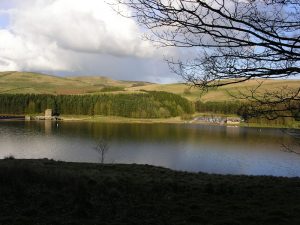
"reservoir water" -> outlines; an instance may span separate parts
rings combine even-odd
[[[16,158],[45,158],[75,162],[99,162],[99,153],[95,150],[98,140],[102,138],[108,140],[109,148],[103,160],[107,163],[127,163],[148,164],[170,168],[175,170],[224,174],[268,175],[293,177],[300,176],[300,155],[283,151],[282,145],[290,146],[296,150],[297,146],[294,142],[294,138],[281,129],[268,129],[213,126],[194,124],[116,124],[89,122],[63,122],[39,121],[30,122],[22,121],[0,121],[0,159],[12,154]]]

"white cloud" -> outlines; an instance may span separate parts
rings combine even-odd
[[[150,43],[142,41],[139,37],[140,33],[138,27],[134,21],[117,15],[104,1],[94,0],[54,0],[50,1],[35,1],[34,5],[25,6],[25,9],[16,10],[13,14],[13,19],[12,30],[18,34],[25,36],[29,39],[33,40],[37,38],[47,39],[52,42],[55,42],[59,47],[75,51],[94,53],[104,53],[122,56],[149,57],[153,54],[152,47]]]
[[[50,71],[59,70],[67,70],[69,67],[59,60],[58,53],[63,50],[58,49],[55,43],[38,41],[38,43],[24,39],[21,35],[17,35],[7,30],[0,30],[0,60],[7,63],[2,63],[1,70],[52,70]],[[64,55],[65,54],[60,54],[60,57]],[[7,68],[4,68],[6,64]]]
[[[153,59],[163,57],[149,42],[144,41],[140,38],[141,34],[138,26],[134,20],[122,17],[112,10],[103,0],[28,0],[24,1],[18,0],[13,0],[14,6],[8,9],[1,10],[10,15],[10,24],[5,28],[0,31],[0,70],[54,71],[53,72],[61,71],[78,73],[89,73],[107,75],[103,72],[110,72],[107,70],[101,70],[101,66],[106,68],[111,67],[117,67],[122,64],[118,70],[112,68],[111,72],[116,71],[129,69],[131,74],[124,72],[123,78],[115,74],[115,78],[131,79],[131,75],[137,77],[132,72],[131,68],[138,64],[146,65],[148,63],[153,66],[154,61],[157,63],[157,67],[161,67],[164,74],[168,74],[166,67],[162,62],[158,62]],[[135,72],[144,73],[150,73],[145,69],[150,67],[148,65],[143,68],[137,66],[140,70]],[[148,74],[148,77],[162,75],[155,71],[156,74]],[[123,58],[128,64],[120,63]],[[111,61],[104,60],[107,56]],[[123,11],[128,9],[124,8]]]

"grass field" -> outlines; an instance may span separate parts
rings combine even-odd
[[[163,124],[182,124],[186,123],[193,124],[204,124],[215,125],[220,126],[220,124],[216,124],[210,123],[200,122],[196,120],[193,120],[193,118],[205,116],[213,116],[208,113],[196,113],[192,115],[191,114],[190,118],[185,119],[180,117],[162,118],[150,119],[136,118],[132,118],[112,116],[100,116],[102,115],[94,116],[72,115],[61,115],[61,119],[65,122],[87,121],[91,122],[112,123],[129,123],[131,124],[136,123],[143,124],[147,123],[156,124],[158,123]],[[289,128],[300,129],[300,121],[294,121],[293,123],[284,125],[283,124],[263,123],[248,123],[242,122],[239,124],[235,124],[235,126],[245,127],[249,127],[280,128]],[[224,115],[226,114],[214,114],[214,116],[227,117],[238,117],[238,115],[230,114]],[[229,124],[223,125],[224,126],[228,125],[229,126],[233,126]]]
[[[0,225],[31,225],[36,224],[51,225],[55,224],[66,225],[94,225],[98,224],[139,225],[197,225],[201,224],[210,225],[287,225],[300,225],[300,178],[287,178],[221,175],[212,175],[201,173],[176,172],[171,170],[152,166],[136,165],[71,163],[59,162],[48,160],[23,160],[7,159],[0,161]]]
[[[208,92],[203,92],[196,88],[188,86],[184,84],[151,84],[141,87],[135,87],[127,88],[127,90],[158,90],[175,93],[185,97],[193,101],[197,100],[201,100],[205,102],[208,101],[223,101],[238,100],[230,95],[239,96],[239,92],[245,93],[245,94],[249,93],[249,90],[256,88],[262,81],[255,80],[251,80],[243,83],[221,87],[217,89],[213,90],[209,90]],[[280,88],[291,89],[300,88],[300,80],[264,80],[262,86],[258,89],[262,92],[266,90],[270,91],[279,90]]]
[[[161,118],[152,118],[154,119],[146,118],[147,119],[139,118],[130,118],[126,117],[110,116],[103,116],[99,115],[93,116],[73,115],[61,115],[61,118],[64,122],[71,121],[71,122],[80,121],[98,122],[105,123],[131,123],[129,124],[136,123],[162,123],[166,124],[170,123],[174,124],[175,123],[185,123],[188,121],[183,120],[179,117]]]
[[[189,88],[187,85],[179,83],[171,84],[160,84],[138,81],[119,81],[104,77],[81,76],[75,77],[60,77],[34,73],[20,72],[0,72],[0,94],[9,93],[23,93],[46,94],[98,94],[107,92],[114,93],[129,93],[140,92],[144,90],[153,91],[163,91],[175,93],[193,101],[197,100],[208,101],[220,101],[237,100],[229,94],[238,95],[239,91],[247,93],[249,89],[252,89],[258,86],[258,81],[254,80],[248,81],[244,83],[222,87],[215,90],[211,90],[205,93],[196,88]],[[300,87],[300,80],[265,80],[260,90],[279,90],[280,88],[293,89]]]

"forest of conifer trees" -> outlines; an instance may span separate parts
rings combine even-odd
[[[0,114],[12,114],[16,115],[31,114],[36,114],[43,113],[47,108],[51,108],[56,114],[75,115],[94,115],[119,116],[137,118],[163,118],[179,116],[185,114],[190,114],[194,113],[194,105],[186,99],[172,93],[151,91],[151,92],[128,94],[112,94],[90,95],[44,95],[22,94],[10,94],[0,95]]]
[[[68,115],[89,115],[118,116],[132,118],[166,118],[180,116],[183,118],[192,118],[191,114],[197,112],[230,115],[237,115],[249,122],[259,123],[289,124],[300,119],[298,114],[293,118],[280,118],[270,121],[262,117],[252,118],[248,118],[247,113],[247,104],[239,101],[209,102],[200,102],[202,101],[191,102],[187,99],[173,93],[158,91],[145,91],[140,93],[122,94],[114,94],[86,95],[66,95],[24,94],[0,94],[0,115],[31,115],[44,113],[45,109],[52,108],[55,114]]]

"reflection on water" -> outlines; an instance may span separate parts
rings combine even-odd
[[[98,162],[99,156],[94,148],[100,137],[110,141],[110,149],[106,155],[105,162],[110,163],[134,163],[158,165],[178,170],[227,174],[243,174],[289,176],[300,176],[300,156],[289,153],[283,152],[281,148],[282,143],[288,144],[293,142],[292,138],[278,129],[267,129],[207,126],[188,124],[173,125],[153,124],[105,124],[89,122],[54,122],[50,121],[30,122],[21,121],[7,122],[2,121],[0,125],[0,158],[11,154],[18,158],[52,158],[58,160],[81,162]]]

